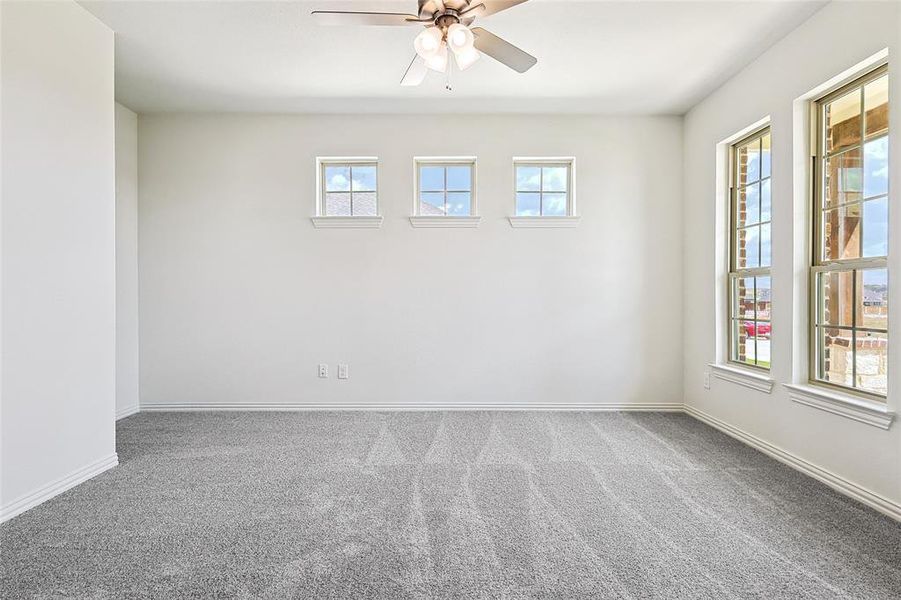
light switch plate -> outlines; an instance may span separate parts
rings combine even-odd
[[[348,379],[348,364],[338,364],[338,379]]]
[[[704,374],[704,388],[707,390],[711,389],[710,388],[710,375],[709,371],[705,371]]]
[[[319,364],[318,367],[318,374],[319,378],[328,378],[328,365],[326,364]]]

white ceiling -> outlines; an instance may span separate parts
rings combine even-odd
[[[208,111],[287,112],[559,112],[629,114],[681,114],[819,9],[824,2],[773,0],[768,1],[646,2],[637,1],[535,0],[475,22],[538,57],[538,65],[521,75],[486,57],[453,78],[453,91],[445,91],[443,76],[432,72],[420,88],[401,88],[398,83],[413,55],[412,42],[420,27],[317,27],[308,13],[314,9],[342,9],[416,13],[416,0],[308,0],[289,2],[235,1],[84,1],[80,3],[116,32],[116,99],[139,112]]]

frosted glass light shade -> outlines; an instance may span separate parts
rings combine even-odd
[[[455,59],[458,67],[461,71],[465,70],[474,64],[480,57],[480,52],[472,47],[455,53]]]
[[[451,50],[457,54],[472,48],[474,43],[474,37],[469,28],[459,23],[455,23],[448,28],[447,35],[447,42]]]
[[[440,72],[445,72],[448,64],[448,53],[446,44],[442,42],[437,52],[424,59],[426,65],[429,69]]]
[[[414,41],[414,48],[418,55],[427,61],[431,57],[438,54],[443,44],[443,35],[441,30],[436,27],[429,27],[418,34]]]

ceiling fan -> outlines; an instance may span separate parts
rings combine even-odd
[[[523,3],[528,0],[418,0],[418,14],[320,10],[313,11],[312,15],[319,25],[410,26],[422,25],[426,28],[414,38],[415,54],[401,81],[402,86],[417,86],[422,83],[429,69],[446,73],[451,55],[459,70],[464,70],[475,64],[482,52],[519,73],[524,73],[537,63],[537,59],[510,43],[480,27],[471,27],[473,20],[494,14]]]

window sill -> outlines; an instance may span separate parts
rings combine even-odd
[[[410,216],[410,224],[415,228],[475,228],[479,226],[481,219],[479,216]]]
[[[815,408],[883,429],[888,431],[895,416],[884,403],[820,388],[814,385],[792,384],[784,384],[788,390],[791,400]]]
[[[311,218],[315,228],[320,229],[342,228],[357,229],[377,229],[381,227],[383,220],[383,216],[317,216]]]
[[[711,368],[713,375],[719,379],[740,385],[769,394],[772,390],[774,384],[774,380],[768,376],[763,374],[725,364],[711,364],[707,365]]]
[[[513,216],[508,217],[510,224],[513,228],[572,228],[577,227],[580,221],[580,217],[576,216]]]

